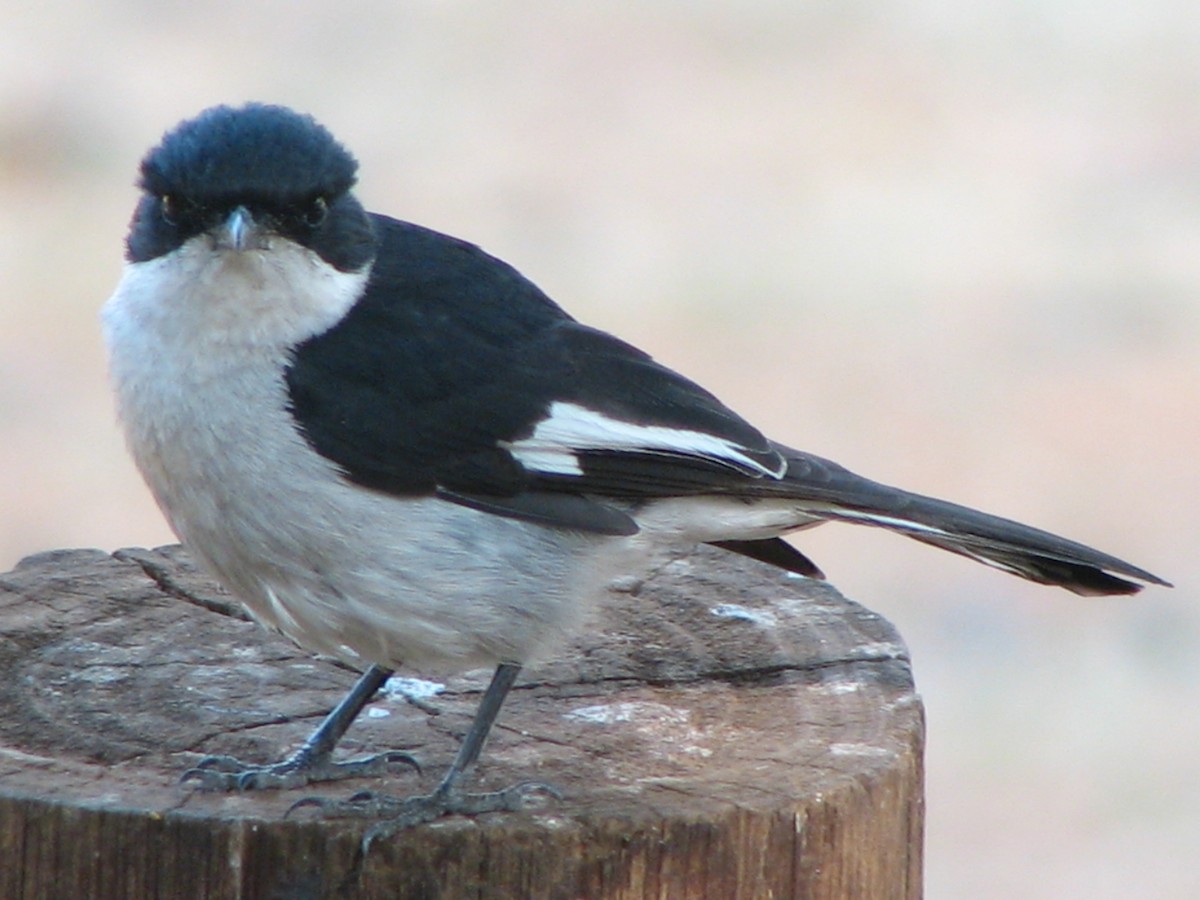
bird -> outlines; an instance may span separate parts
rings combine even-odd
[[[1038,582],[1086,595],[1125,594],[1169,582],[1121,559],[1039,529],[866,479],[829,460],[774,442],[702,387],[621,339],[577,321],[517,270],[467,241],[365,209],[355,195],[359,163],[314,117],[278,104],[214,106],[171,128],[142,160],[121,278],[101,314],[117,411],[131,456],[168,522],[198,563],[238,598],[253,618],[308,650],[338,659],[364,674],[297,752],[272,765],[208,756],[182,776],[200,790],[270,789],[381,773],[413,759],[399,752],[336,762],[335,745],[387,678],[402,665],[495,669],[471,728],[436,790],[423,796],[330,802],[331,816],[366,807],[380,817],[373,838],[449,815],[520,809],[552,786],[526,783],[493,793],[470,793],[462,784],[523,665],[557,648],[617,575],[636,570],[662,551],[708,543],[812,579],[825,577],[784,535],[830,521],[879,527]]]

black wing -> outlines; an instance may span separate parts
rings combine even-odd
[[[297,347],[286,377],[293,413],[309,442],[357,484],[401,495],[432,495],[503,516],[615,535],[636,533],[636,522],[614,501],[700,494],[785,499],[815,519],[840,520],[883,527],[1040,582],[1060,585],[1081,593],[1129,593],[1140,586],[1110,573],[1165,585],[1158,577],[1104,553],[1028,526],[870,481],[826,460],[771,443],[711,394],[621,340],[577,323],[514,269],[467,243],[409,224],[376,216],[381,248],[364,295],[340,323]],[[775,538],[718,542],[718,546],[808,575],[820,575],[809,559]]]
[[[496,513],[609,533],[633,533],[637,528],[629,517],[602,502],[604,497],[632,498],[718,491],[748,480],[779,478],[785,464],[763,435],[698,386],[616,338],[576,322],[516,270],[470,244],[406,223],[376,216],[381,248],[363,297],[338,325],[298,346],[286,375],[292,411],[309,442],[358,484],[401,495],[440,494],[447,499]]]

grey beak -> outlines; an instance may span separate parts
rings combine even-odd
[[[240,251],[265,249],[269,247],[268,237],[263,227],[257,222],[245,206],[237,206],[217,229],[214,236],[216,245],[219,249],[230,249]]]

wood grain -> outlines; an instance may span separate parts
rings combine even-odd
[[[889,624],[821,583],[781,575],[767,566],[707,548],[663,563],[650,579],[624,582],[573,645],[522,674],[485,751],[474,781],[488,790],[526,779],[553,783],[565,797],[526,812],[442,820],[376,843],[362,859],[357,848],[368,822],[283,814],[299,795],[343,797],[363,788],[402,795],[430,789],[450,761],[489,674],[401,673],[443,684],[424,709],[395,694],[381,695],[352,727],[340,750],[347,755],[402,748],[419,755],[425,770],[296,791],[201,795],[178,785],[179,774],[207,752],[271,762],[295,747],[354,680],[354,673],[308,655],[240,617],[230,598],[194,570],[181,548],[155,550],[57,551],[30,557],[0,580],[0,896],[7,898],[396,898],[915,898],[921,896],[923,718],[903,643]]]

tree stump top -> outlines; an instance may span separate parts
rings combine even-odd
[[[180,547],[153,550],[57,551],[30,557],[0,582],[0,896],[243,897],[916,897],[920,895],[922,714],[904,645],[887,622],[823,585],[709,548],[668,561],[649,579],[619,585],[587,629],[551,661],[527,668],[505,705],[472,782],[487,790],[528,779],[555,784],[565,797],[530,812],[445,819],[374,844],[365,860],[356,850],[366,823],[283,815],[300,795],[343,797],[364,787],[402,796],[431,789],[454,754],[490,674],[398,673],[415,681],[379,696],[348,731],[339,756],[402,748],[419,756],[426,770],[294,791],[217,795],[181,788],[178,775],[205,754],[220,752],[264,763],[289,754],[352,684],[356,673],[307,654],[243,618],[232,599],[195,570]]]

